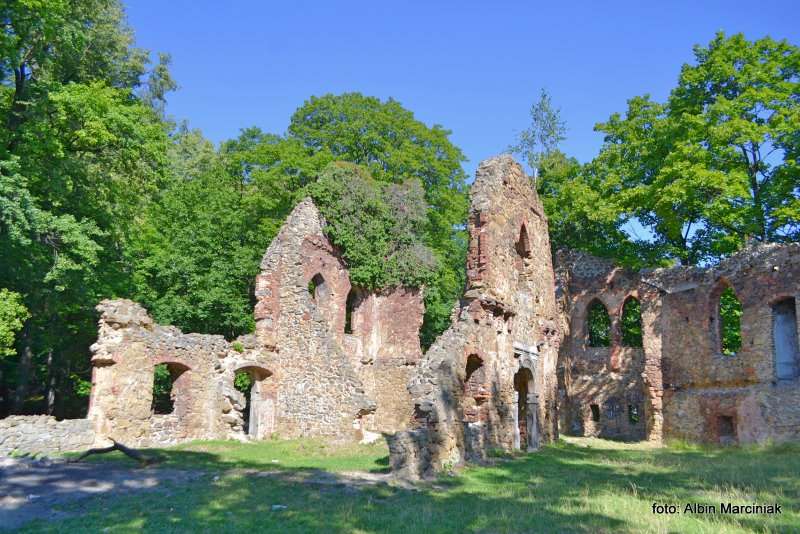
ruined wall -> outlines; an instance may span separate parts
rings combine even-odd
[[[0,455],[23,454],[48,454],[84,450],[94,443],[95,438],[90,421],[83,419],[57,421],[54,417],[44,415],[22,416],[12,415],[0,421]]]
[[[389,441],[392,468],[402,475],[410,477],[429,476],[448,465],[459,464],[467,460],[482,460],[490,448],[530,450],[557,437],[555,370],[559,340],[552,265],[546,219],[539,200],[522,168],[507,155],[481,162],[471,192],[471,207],[468,225],[470,241],[467,265],[468,282],[464,297],[454,310],[452,326],[439,337],[424,356],[408,387],[414,401],[414,429],[394,435]]]
[[[376,295],[365,293],[357,300],[352,316],[353,334],[345,334],[347,298],[352,288],[343,261],[323,234],[323,220],[313,203],[307,199],[297,206],[265,254],[256,285],[256,336],[260,345],[270,348],[268,367],[274,369],[278,398],[277,428],[280,434],[286,436],[323,435],[349,435],[364,438],[364,432],[395,430],[408,422],[408,404],[404,392],[395,390],[399,384],[406,382],[420,354],[418,332],[423,313],[421,292],[401,288]]]
[[[610,399],[623,399],[626,404],[643,388],[645,437],[655,441],[674,438],[713,443],[750,442],[796,440],[800,437],[800,378],[779,379],[776,375],[774,334],[775,320],[774,304],[794,299],[795,308],[800,297],[800,244],[752,246],[711,268],[679,267],[634,273],[614,266],[611,262],[576,253],[559,254],[558,278],[562,315],[569,328],[560,355],[562,427],[573,433],[630,439],[642,439],[635,429],[614,423],[603,406]],[[732,287],[742,306],[741,326],[742,348],[734,355],[723,355],[719,332],[719,297],[725,287]],[[643,353],[619,347],[619,320],[624,300],[633,295],[642,303]],[[586,347],[586,307],[594,297],[606,304],[612,318],[612,348]],[[601,421],[593,421],[586,403],[601,405]]]
[[[422,355],[419,339],[419,331],[423,322],[424,309],[421,290],[409,288],[394,288],[378,293],[357,292],[352,315],[352,334],[345,334],[345,348],[369,398],[374,399],[377,405],[375,412],[365,417],[366,429],[373,432],[395,432],[407,428],[412,418],[413,404],[407,385],[414,369]]]
[[[421,291],[397,287],[378,294],[362,292],[352,313],[352,333],[345,333],[348,296],[352,289],[344,262],[323,234],[324,220],[308,198],[295,208],[265,254],[256,283],[256,332],[229,343],[220,336],[183,334],[178,328],[156,325],[143,308],[128,300],[103,301],[97,308],[101,312],[98,341],[92,348],[93,378],[88,418],[99,441],[108,436],[132,445],[165,445],[193,439],[253,438],[318,436],[357,441],[380,431],[394,431],[405,427],[411,419],[410,398],[404,386],[421,355],[418,334],[424,312]],[[153,389],[155,365],[168,363],[172,374],[174,407],[171,413],[154,414]],[[237,372],[247,372],[254,381],[248,398],[233,385]]]
[[[92,387],[88,416],[97,438],[111,437],[126,444],[139,445],[164,445],[192,439],[227,437],[229,426],[223,421],[219,360],[224,359],[231,347],[222,336],[184,334],[176,327],[165,327],[155,324],[143,307],[129,300],[105,300],[96,308],[101,312],[98,340],[92,347]],[[177,375],[173,386],[174,410],[168,414],[153,414],[153,387],[155,366],[164,363],[171,365]]]
[[[800,439],[800,378],[780,379],[776,376],[773,304],[787,297],[800,301],[800,244],[764,245],[751,247],[707,270],[686,268],[656,271],[647,277],[646,281],[663,289],[661,317],[664,394],[664,437],[707,442],[760,442],[768,439],[783,441]],[[741,327],[742,347],[734,356],[723,355],[720,349],[717,304],[720,292],[727,284],[732,287],[742,306]]]
[[[617,267],[612,262],[581,253],[560,251],[557,255],[556,274],[560,311],[564,317],[564,339],[559,352],[559,412],[562,432],[574,435],[633,440],[640,440],[651,434],[646,427],[654,421],[653,391],[644,388],[645,351],[643,347],[625,346],[621,330],[621,320],[624,303],[629,299],[646,300],[650,294],[639,295],[640,278],[638,273]],[[589,347],[588,309],[595,300],[604,305],[610,317],[610,347]]]

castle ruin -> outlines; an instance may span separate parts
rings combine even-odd
[[[307,437],[352,441],[388,440],[392,468],[409,478],[428,477],[449,466],[485,460],[490,450],[532,451],[564,434],[659,442],[673,438],[721,444],[800,440],[800,360],[797,301],[800,296],[800,244],[752,246],[710,268],[678,267],[636,272],[582,253],[561,251],[552,262],[546,216],[529,178],[508,155],[482,161],[471,189],[466,289],[453,311],[451,325],[423,355],[418,336],[423,316],[423,289],[401,287],[374,293],[351,287],[346,264],[324,234],[324,220],[308,198],[297,205],[265,253],[256,282],[255,333],[230,342],[220,336],[185,334],[175,327],[156,325],[143,307],[129,300],[100,302],[99,335],[92,349],[92,389],[87,421],[57,422],[46,417],[10,417],[0,422],[0,453],[65,451],[110,437],[137,446],[167,445],[194,439],[255,439]],[[720,310],[722,294],[733,294],[741,306],[739,347],[723,348]],[[172,386],[168,410],[153,407],[154,367],[166,365]],[[589,315],[605,314],[606,332],[590,332]],[[234,387],[237,374],[247,373],[251,386],[248,396]],[[633,324],[639,338],[632,342],[626,331]]]

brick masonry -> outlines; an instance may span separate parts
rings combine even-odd
[[[560,304],[567,329],[559,360],[562,429],[571,433],[639,439],[643,430],[644,437],[656,441],[672,438],[711,443],[784,441],[800,439],[800,377],[779,379],[776,372],[774,337],[775,303],[800,301],[800,243],[754,245],[708,269],[685,267],[634,272],[615,267],[612,262],[577,253],[559,253],[557,273]],[[720,294],[725,287],[731,287],[742,305],[741,327],[742,347],[735,355],[723,355],[720,346],[718,306]],[[595,297],[605,303],[612,317],[612,347],[603,349],[586,347],[586,307]],[[619,319],[623,301],[636,296],[642,305],[643,350],[620,347]],[[592,421],[589,404],[604,406],[610,401],[624,406],[643,398],[645,429],[629,424],[623,413],[614,418],[601,409],[600,422]]]
[[[798,354],[777,374],[775,331],[783,327],[779,345],[795,351],[800,283],[800,244],[752,246],[709,269],[679,267],[638,272],[620,268],[610,261],[575,252],[560,252],[553,267],[546,218],[530,180],[509,156],[482,161],[472,187],[468,227],[467,288],[452,312],[451,325],[423,355],[418,336],[424,312],[423,289],[395,287],[376,293],[352,286],[344,261],[324,235],[324,220],[309,198],[299,203],[265,253],[256,282],[255,333],[230,342],[220,336],[185,334],[175,327],[157,325],[142,306],[127,300],[101,301],[98,340],[92,347],[92,389],[87,420],[59,421],[49,417],[10,417],[0,422],[0,453],[75,451],[111,438],[135,446],[167,445],[193,439],[266,439],[272,436],[361,441],[387,436],[392,468],[403,477],[428,477],[447,467],[486,459],[490,450],[533,450],[557,438],[559,433],[659,442],[672,438],[715,443],[800,440],[800,358]],[[731,286],[742,305],[742,348],[733,356],[721,354],[717,306],[721,291]],[[586,322],[589,305],[596,300],[605,305],[611,320],[611,347],[588,347]],[[623,305],[634,297],[641,305],[642,347],[624,347],[620,327]],[[168,364],[173,380],[171,413],[154,414],[152,396],[155,365]],[[236,372],[247,372],[254,381],[249,400],[233,386]]]
[[[414,402],[414,427],[389,438],[391,466],[399,475],[411,478],[428,477],[445,468],[469,461],[484,461],[490,450],[532,450],[557,438],[556,393],[557,386],[555,370],[560,339],[547,222],[538,198],[522,168],[507,155],[481,162],[471,192],[466,292],[453,311],[452,326],[437,339],[424,356],[409,385]]]

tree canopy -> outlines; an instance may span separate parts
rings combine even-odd
[[[653,233],[658,255],[688,264],[712,260],[740,249],[748,240],[769,241],[797,240],[800,230],[800,169],[797,162],[800,118],[800,49],[788,43],[765,38],[750,43],[740,34],[728,37],[719,33],[707,47],[695,47],[695,64],[682,66],[678,83],[665,103],[654,102],[647,95],[630,99],[625,115],[615,114],[596,128],[605,135],[605,143],[592,168],[602,178],[602,190],[623,217],[635,217]]]
[[[284,133],[269,133],[252,126],[216,146],[200,133],[165,116],[166,96],[177,87],[169,71],[170,56],[137,48],[120,0],[18,0],[0,5],[0,175],[0,414],[38,412],[75,417],[85,412],[90,384],[89,346],[96,338],[96,304],[103,298],[127,297],[143,303],[158,321],[190,331],[234,337],[253,330],[253,285],[260,258],[297,202],[310,194],[329,223],[325,231],[342,252],[354,285],[374,290],[403,285],[424,286],[425,317],[420,337],[426,347],[449,325],[452,307],[464,290],[468,196],[463,155],[443,126],[425,124],[397,101],[352,93],[312,96],[295,110]],[[796,241],[800,235],[800,136],[800,50],[785,41],[718,35],[706,47],[696,47],[694,63],[682,67],[678,83],[664,103],[642,96],[630,99],[627,110],[596,126],[606,139],[598,156],[585,165],[559,150],[567,127],[546,91],[531,108],[531,123],[512,148],[531,166],[549,219],[553,246],[581,249],[633,265],[712,262],[751,241]],[[594,341],[603,344],[606,316],[592,314]],[[632,239],[628,226],[640,223],[653,239]],[[720,314],[738,314],[733,302],[723,301]]]

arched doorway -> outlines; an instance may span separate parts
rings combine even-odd
[[[538,402],[535,390],[532,370],[525,368],[521,368],[514,376],[514,388],[517,395],[516,426],[514,438],[514,448],[525,451],[530,451],[538,449],[539,441],[538,416]]]
[[[267,439],[275,430],[275,396],[270,383],[271,372],[261,367],[255,366],[245,366],[235,372],[234,387],[244,395],[246,400],[242,415],[244,420],[243,429],[245,433],[253,439]]]

